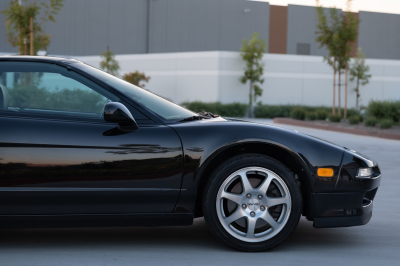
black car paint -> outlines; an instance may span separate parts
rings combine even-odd
[[[376,162],[357,154],[345,148],[294,131],[272,126],[220,118],[185,122],[165,122],[156,115],[101,81],[73,67],[74,60],[69,60],[45,57],[2,57],[0,61],[37,61],[57,64],[85,76],[121,98],[131,112],[143,115],[139,120],[134,117],[140,129],[134,131],[123,131],[114,124],[104,122],[12,114],[0,110],[0,174],[0,215],[18,222],[27,217],[40,216],[36,225],[50,226],[44,222],[54,219],[60,222],[60,226],[69,226],[61,221],[71,220],[70,226],[93,225],[90,221],[96,214],[96,219],[104,219],[106,225],[188,225],[199,208],[202,187],[216,158],[225,152],[245,150],[248,146],[283,151],[291,156],[298,164],[306,186],[304,193],[307,219],[314,220],[315,227],[359,225],[369,221],[373,203],[364,208],[363,198],[368,197],[372,201],[380,181],[380,171]],[[372,179],[357,179],[355,170],[366,165],[374,167],[377,175]],[[329,178],[318,177],[317,170],[322,167],[334,168],[334,176]],[[149,223],[141,222],[145,217],[149,217]],[[339,213],[343,209],[357,210]],[[81,223],[76,214],[82,215]],[[159,222],[150,222],[155,217]],[[61,220],[57,215],[63,215]],[[109,217],[115,214],[115,219]]]
[[[182,160],[181,143],[178,136],[171,128],[161,125],[142,125],[139,130],[130,132],[119,132],[119,134],[110,134],[110,130],[120,131],[114,124],[62,121],[25,118],[10,118],[0,117],[0,123],[6,126],[0,131],[2,167],[0,182],[0,214],[53,214],[84,213],[97,214],[101,213],[158,212],[172,212],[180,192],[182,169]]]

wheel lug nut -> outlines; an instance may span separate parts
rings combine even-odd
[[[255,216],[255,212],[253,210],[250,214],[251,217],[254,217]]]
[[[262,194],[258,195],[258,199],[260,199],[260,200],[264,197],[261,195]]]
[[[246,195],[247,198],[251,198],[251,194],[250,193]]]
[[[242,208],[245,209],[247,208],[247,205],[246,204],[242,204]]]
[[[260,206],[260,210],[263,211],[265,211],[265,206],[261,205],[263,206]]]

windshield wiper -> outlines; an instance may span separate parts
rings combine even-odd
[[[198,113],[198,116],[193,116],[185,118],[179,121],[181,122],[188,121],[192,121],[205,119],[209,119],[219,117],[219,115],[215,115],[209,112],[202,112]]]
[[[190,117],[185,118],[181,120],[180,121],[180,122],[189,121],[200,120],[205,119],[209,119],[209,117],[201,116],[192,116]]]
[[[209,112],[206,112],[204,111],[197,114],[200,114],[198,115],[209,118],[214,118],[219,117],[219,115],[215,115]]]

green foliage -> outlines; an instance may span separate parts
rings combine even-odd
[[[367,118],[368,117],[375,117],[379,120],[385,119],[389,119],[395,122],[396,123],[400,122],[400,101],[373,101],[372,99],[366,109]]]
[[[363,53],[361,48],[359,47],[357,51],[357,55],[355,59],[353,64],[350,69],[350,81],[352,81],[356,80],[357,82],[356,88],[353,89],[356,93],[356,109],[358,109],[358,106],[360,94],[359,88],[360,84],[364,86],[365,85],[369,83],[369,78],[371,78],[371,75],[366,73],[369,72],[369,66],[365,66],[365,54]]]
[[[383,119],[379,121],[379,125],[381,129],[386,129],[391,128],[393,124],[393,120],[389,119]]]
[[[360,113],[359,110],[353,109],[348,109],[347,112],[348,116],[360,115]],[[361,116],[360,116],[361,118],[360,118],[362,122],[362,118]],[[343,108],[342,111],[343,113]]]
[[[341,70],[346,69],[350,60],[350,53],[352,48],[352,44],[358,39],[358,27],[360,20],[350,12],[353,0],[347,0],[347,7],[342,17],[337,8],[331,8],[329,14],[329,20],[323,8],[320,4],[321,1],[317,0],[316,12],[318,21],[316,35],[316,41],[320,44],[320,48],[325,47],[329,51],[328,56],[324,57],[324,58],[333,69],[335,74],[338,72],[340,81]],[[339,88],[339,109],[340,107],[340,86]],[[347,82],[346,84],[346,90],[347,88]]]
[[[316,112],[307,112],[306,115],[306,119],[312,121],[316,120],[317,119],[317,115]]]
[[[205,111],[220,115],[220,116],[231,117],[244,117],[246,113],[247,105],[248,104],[237,103],[223,104],[220,102],[214,102],[208,103],[197,101],[193,101],[195,102],[185,102],[181,104],[182,106],[195,112],[201,112]]]
[[[140,87],[143,88],[145,87],[145,84],[143,83],[140,84],[141,81],[148,82],[150,78],[150,77],[145,75],[145,73],[141,73],[138,71],[134,71],[136,72],[131,72],[123,75],[122,78],[124,80],[132,84]]]
[[[374,117],[370,117],[366,119],[365,122],[365,126],[372,127],[374,127],[376,125],[377,121],[378,120]]]
[[[316,11],[318,21],[316,35],[316,41],[320,44],[319,47],[320,48],[324,47],[328,49],[330,55],[323,57],[334,70],[338,69],[336,64],[338,55],[338,33],[340,26],[341,20],[339,12],[336,8],[331,8],[329,11],[329,20],[326,14],[323,7],[320,5],[318,0],[317,0],[317,4]]]
[[[6,18],[7,40],[14,47],[19,47],[19,54],[25,54],[24,50],[24,38],[27,43],[27,51],[30,51],[30,44],[29,40],[31,31],[30,26],[30,18],[33,17],[34,47],[34,54],[36,55],[38,50],[46,50],[50,42],[50,35],[43,32],[42,25],[45,22],[50,21],[55,22],[54,16],[60,11],[63,6],[63,0],[54,0],[34,2],[28,4],[27,0],[24,0],[21,6],[18,0],[11,0],[8,7],[0,13],[5,14]],[[43,16],[37,20],[40,13]]]
[[[355,125],[353,124],[358,124],[360,121],[360,117],[358,116],[350,116],[349,119],[348,118],[350,124]]]
[[[262,96],[262,90],[259,84],[263,84],[264,80],[262,78],[264,66],[262,59],[265,52],[266,47],[266,43],[263,39],[259,39],[259,33],[254,32],[251,40],[247,41],[247,40],[243,38],[241,50],[242,51],[241,56],[246,64],[244,75],[239,80],[244,84],[250,81],[249,96],[249,116],[252,117],[252,109],[253,101],[255,102],[257,97]]]
[[[260,104],[255,106],[254,111],[255,117],[260,118],[290,117],[293,109],[302,109],[306,113],[315,113],[316,119],[321,120],[325,120],[327,116],[331,109],[331,107],[312,106],[286,105],[262,105]],[[246,113],[246,108],[249,107],[245,104],[238,103],[224,104],[217,102],[208,103],[197,101],[192,102],[186,102],[182,103],[183,106],[195,112],[199,112],[206,111],[224,116],[239,117],[244,117]],[[359,111],[352,109],[348,109],[349,116],[359,116]],[[306,115],[303,116],[306,118]]]
[[[290,117],[290,113],[294,106],[290,105],[257,105],[254,109],[254,113],[255,117],[260,118],[265,118],[284,117]]]
[[[294,107],[290,113],[290,117],[294,119],[300,120],[304,120],[306,116],[306,110],[305,112],[304,108],[300,107],[295,107],[295,109]]]
[[[331,107],[311,106],[288,105],[257,105],[254,110],[255,117],[259,118],[263,118],[286,117],[291,117],[290,114],[293,109],[297,107],[301,107],[303,109],[307,112],[315,112],[318,120],[325,120],[328,114],[332,109]],[[353,109],[349,109],[348,112],[349,115],[359,115],[359,111]]]
[[[334,122],[339,122],[341,121],[341,117],[342,116],[338,115],[329,114],[328,117],[329,121]]]
[[[326,120],[328,113],[326,110],[320,109],[315,111],[316,115],[316,119],[319,120]]]
[[[318,21],[316,35],[316,41],[320,44],[319,48],[325,47],[329,50],[329,55],[325,57],[329,65],[338,70],[343,69],[350,59],[350,54],[352,47],[352,43],[358,38],[358,27],[360,20],[350,12],[351,8],[352,0],[347,0],[347,10],[343,12],[343,16],[341,16],[338,9],[334,8],[330,8],[329,13],[329,20],[325,13],[324,8],[320,5],[319,0],[317,0],[316,12]]]
[[[117,76],[118,76],[118,71],[120,70],[119,63],[116,61],[115,56],[111,51],[110,52],[107,46],[107,51],[103,52],[100,56],[102,59],[102,61],[100,63],[100,69],[101,69],[112,75]]]
[[[40,88],[36,86],[32,86],[14,85],[14,89],[9,89],[10,101],[10,106],[23,108],[44,109],[63,111],[97,113],[101,113],[107,100],[101,95],[93,91],[89,91],[78,89],[57,89],[53,91],[49,91],[46,87]]]

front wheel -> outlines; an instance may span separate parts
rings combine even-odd
[[[275,159],[260,154],[248,154],[236,156],[224,162],[214,171],[208,182],[203,199],[203,209],[206,222],[216,237],[232,247],[244,251],[261,251],[270,249],[282,243],[293,231],[297,225],[301,214],[302,204],[301,194],[293,176],[287,168]]]

